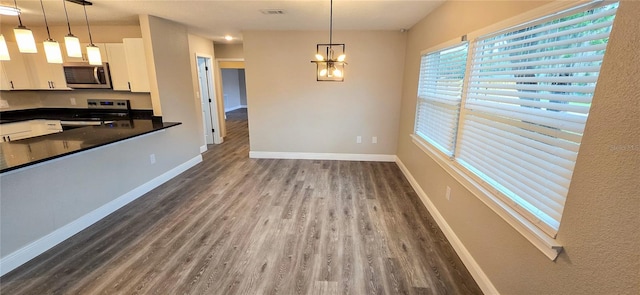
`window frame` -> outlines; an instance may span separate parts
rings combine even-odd
[[[430,157],[448,173],[468,190],[477,197],[550,259],[554,261],[562,250],[562,245],[557,239],[555,235],[550,235],[539,227],[531,219],[524,216],[532,213],[517,210],[518,206],[511,206],[509,202],[516,202],[511,200],[486,181],[480,178],[457,161],[456,156],[459,148],[454,145],[454,156],[450,156],[432,145],[415,132],[416,128],[418,107],[420,100],[416,92],[416,112],[413,132],[410,136],[414,144]],[[459,142],[464,122],[463,114],[467,98],[467,91],[476,41],[480,37],[500,34],[517,27],[524,27],[532,25],[540,18],[553,17],[568,9],[584,7],[597,7],[617,2],[619,1],[572,2],[556,1],[519,15],[467,34],[468,44],[467,63],[464,78],[460,111],[457,124],[456,139]],[[440,44],[420,52],[420,61],[423,55],[463,43],[458,38]]]

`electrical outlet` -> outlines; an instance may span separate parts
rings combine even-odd
[[[445,196],[447,200],[450,200],[451,194],[451,189],[448,185],[446,188],[446,192]]]
[[[149,158],[151,164],[155,164],[156,163],[156,159],[155,154],[151,154],[150,153]]]
[[[378,141],[377,137],[375,136],[373,136],[372,139],[372,144],[376,144]]]
[[[73,105],[77,105],[76,98],[72,98],[74,97],[70,98],[70,104]]]
[[[357,136],[356,139],[356,143],[360,144],[361,142],[362,144],[362,137],[361,136]]]

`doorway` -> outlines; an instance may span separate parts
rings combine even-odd
[[[219,125],[217,108],[213,88],[214,83],[212,65],[212,57],[204,55],[196,54],[196,59],[198,71],[198,75],[199,89],[201,101],[204,133],[204,137],[206,144],[218,144],[222,143],[222,138]]]
[[[221,137],[227,136],[227,120],[235,119],[240,120],[244,119],[246,121],[248,116],[247,111],[247,102],[245,72],[245,64],[243,58],[220,58],[216,60],[216,85],[215,90],[218,97],[218,110],[220,119]]]

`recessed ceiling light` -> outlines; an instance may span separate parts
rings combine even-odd
[[[233,39],[233,37],[229,35],[227,35],[223,38],[228,41],[234,40]]]
[[[20,9],[14,7],[2,5],[0,5],[0,15],[3,15],[16,16],[20,14]]]

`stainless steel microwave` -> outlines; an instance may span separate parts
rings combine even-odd
[[[68,87],[73,88],[91,89],[96,88],[102,89],[107,88],[112,88],[108,63],[104,63],[101,65],[91,65],[87,63],[64,63],[63,67],[67,85]]]

